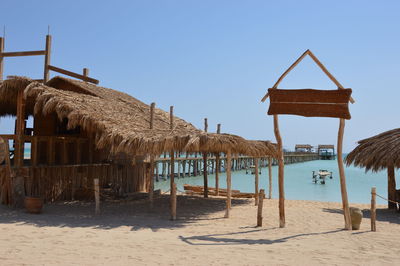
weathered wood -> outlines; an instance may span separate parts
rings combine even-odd
[[[257,207],[258,203],[258,195],[259,179],[259,159],[257,158],[256,157],[254,161],[255,165],[255,204]]]
[[[48,69],[65,75],[69,76],[85,81],[90,82],[95,84],[99,84],[99,81],[93,78],[87,77],[86,77],[83,75],[72,72],[67,70],[50,65],[48,65]]]
[[[46,83],[49,79],[49,68],[51,57],[51,49],[52,37],[51,35],[47,35],[46,38],[45,54],[44,67],[44,74],[43,83]]]
[[[33,167],[37,166],[38,162],[38,138],[34,137],[32,140],[31,145],[31,163]]]
[[[258,196],[257,201],[258,199],[258,203],[257,220],[257,226],[260,227],[262,226],[263,217],[262,216],[263,204],[263,200],[265,196],[265,194],[264,189],[260,189],[260,193],[256,196]]]
[[[231,151],[229,151],[226,153],[227,163],[226,171],[227,189],[227,197],[225,218],[229,218],[230,214],[231,202],[231,159],[232,161],[231,155]]]
[[[4,51],[4,38],[2,37],[0,37],[0,82],[1,81],[3,80],[4,64],[4,60],[2,55],[1,57],[1,55]]]
[[[176,200],[177,202],[176,195],[176,185],[174,181],[174,168],[175,160],[174,162],[175,155],[173,151],[171,152],[170,153],[171,168],[170,183],[170,193],[171,211],[171,220],[176,220]]]
[[[373,187],[371,189],[371,231],[376,231],[376,189],[377,188]]]
[[[16,167],[22,167],[23,165],[24,153],[24,141],[23,137],[25,129],[25,100],[23,90],[19,90],[17,96],[17,109],[16,126],[15,133],[16,131],[15,150],[14,159],[14,163]]]
[[[397,209],[397,204],[391,201],[397,201],[396,196],[396,186],[395,173],[395,169],[394,165],[392,165],[387,168],[388,180],[388,198],[390,201],[388,201],[388,208],[391,209]]]
[[[46,50],[38,50],[36,51],[30,51],[12,52],[4,52],[0,55],[3,57],[11,57],[28,56],[34,56],[45,55]]]
[[[271,199],[272,197],[272,160],[270,156],[268,158],[268,170],[269,186],[269,194],[268,198]]]
[[[204,188],[204,198],[208,198],[208,174],[207,167],[208,169],[207,162],[207,153],[205,152],[203,152],[203,170]],[[208,120],[206,117],[204,120],[204,131],[207,132],[208,130]]]
[[[150,109],[150,129],[153,129],[154,127],[154,115],[155,105],[157,105],[153,102],[152,104],[151,102]]]
[[[320,103],[343,104],[348,104],[352,91],[351,89],[331,90],[302,89],[274,89],[270,88],[269,90],[270,99],[271,103],[301,103],[305,104],[308,103]]]
[[[344,133],[345,121],[344,119],[340,119],[337,147],[337,159],[339,171],[340,179],[340,183],[342,199],[343,211],[344,212],[345,228],[347,230],[351,230],[352,228],[351,224],[351,220],[348,201],[346,183],[343,161],[342,147],[343,143],[343,137]]]
[[[89,75],[89,69],[87,68],[83,68],[83,76],[88,77]]]
[[[279,224],[280,228],[284,228],[285,226],[285,209],[284,182],[284,159],[283,148],[282,139],[279,130],[278,116],[274,114],[274,133],[277,141],[278,147],[278,175],[279,197]]]
[[[326,68],[319,60],[310,50],[306,50],[286,71],[282,74],[272,88],[276,89],[280,83],[286,76],[289,72],[295,68],[308,54],[313,60],[320,68],[331,80],[333,82],[334,82],[339,89],[344,89],[344,88],[336,79]],[[262,99],[261,101],[263,102],[268,98],[269,94],[269,91]],[[354,104],[354,99],[350,97],[350,102]]]
[[[302,104],[304,103],[281,103],[271,102],[270,107],[269,105],[268,115],[276,115],[281,114],[292,115],[296,115],[308,117],[331,117],[335,118],[352,119],[349,111],[348,104],[317,104],[313,103],[313,104],[308,103]]]
[[[95,202],[96,206],[95,210],[95,214],[98,215],[100,214],[100,195],[99,180],[100,179],[96,178],[94,180],[94,188]]]

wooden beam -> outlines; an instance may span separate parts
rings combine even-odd
[[[264,194],[264,189],[261,189],[259,194],[257,193],[258,198],[256,198],[256,201],[258,201],[258,204],[255,205],[258,205],[257,218],[257,227],[261,227],[262,226],[262,222],[263,218],[262,215],[263,205],[263,201],[265,193]]]
[[[280,228],[284,228],[285,226],[285,205],[284,184],[284,160],[283,147],[282,140],[279,129],[278,116],[274,114],[274,133],[277,141],[278,147],[278,155],[279,153],[278,162],[278,174],[279,196],[279,224]]]
[[[371,231],[375,232],[376,230],[376,187],[372,187],[371,190],[371,218],[370,216],[371,222]]]
[[[231,155],[231,151],[229,150],[226,155],[226,170],[227,192],[226,207],[225,218],[229,218],[230,214],[231,204],[231,159],[232,161]]]
[[[208,169],[207,160],[207,153],[205,152],[203,152],[203,171],[204,189],[204,198],[208,198],[208,174],[207,167]],[[204,131],[207,132],[208,130],[208,121],[206,117],[204,120]]]
[[[351,230],[352,228],[351,224],[351,220],[348,201],[346,183],[343,161],[342,147],[345,123],[345,119],[340,119],[339,131],[338,134],[337,155],[337,159],[339,170],[340,179],[340,183],[342,199],[342,204],[344,215],[345,225],[345,229],[347,230]]]
[[[176,185],[174,181],[174,168],[175,160],[174,162],[175,155],[173,151],[171,152],[170,153],[171,168],[170,181],[170,198],[171,216],[171,220],[176,220],[176,208],[177,202],[176,189]]]
[[[44,50],[40,50],[36,51],[31,51],[13,52],[2,52],[1,56],[4,57],[11,57],[28,56],[36,56],[45,55],[46,51]]]
[[[43,82],[46,83],[49,79],[49,68],[51,57],[51,45],[52,39],[51,35],[47,35],[46,38],[45,54],[44,69],[44,75]]]
[[[258,192],[259,184],[259,169],[258,165],[259,163],[259,159],[257,158],[254,159],[255,167],[255,204],[257,207],[258,203],[258,196],[259,190]]]
[[[344,88],[336,79],[326,68],[319,60],[310,50],[306,50],[286,71],[281,75],[275,84],[274,83],[273,89],[276,89],[280,83],[286,76],[289,72],[295,68],[308,54],[312,59],[328,77],[339,89],[344,89]],[[261,101],[263,102],[268,98],[269,94],[269,91],[262,99]],[[350,102],[353,103],[355,102],[353,98],[351,96],[350,98]]]
[[[67,70],[50,65],[49,64],[48,69],[65,75],[66,75],[89,82],[96,84],[100,83],[99,82],[98,80],[75,73]]]
[[[15,155],[15,166],[17,167],[21,167],[23,166],[24,154],[24,141],[23,137],[25,129],[25,101],[23,89],[18,92],[17,99],[17,107],[16,128]]]
[[[4,38],[0,37],[0,81],[4,80],[3,79],[3,70],[4,72],[3,66],[4,68],[3,56],[1,56],[4,50]]]
[[[149,195],[149,199],[151,207],[153,207],[154,197],[154,170],[155,164],[154,159],[154,155],[150,155],[150,182]],[[154,114],[155,104],[153,101],[150,106],[150,119],[149,128],[152,129],[153,129],[154,125]]]
[[[216,196],[219,196],[219,180],[220,162],[220,153],[217,153],[215,156],[216,163],[215,166],[216,170],[215,171],[215,180]],[[217,134],[220,134],[221,128],[221,124],[218,124],[217,127]]]
[[[270,155],[268,158],[268,170],[269,186],[269,194],[268,198],[271,199],[272,197],[272,160]]]
[[[391,201],[396,201],[397,201],[396,196],[396,186],[395,173],[395,169],[394,165],[392,165],[387,168],[388,178],[388,199],[391,200],[390,202],[389,200],[388,203],[388,208],[391,209],[397,209],[397,204],[392,202]]]

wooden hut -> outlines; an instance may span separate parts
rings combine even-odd
[[[318,145],[318,151],[317,151],[320,158],[320,159],[325,160],[334,160],[336,157],[335,150],[335,146],[333,145],[328,145],[324,144],[326,145]]]
[[[7,169],[7,162],[0,161],[1,195],[1,203],[6,204],[22,205],[24,195],[41,196],[45,201],[70,200],[88,194],[92,195],[93,179],[98,177],[101,187],[109,187],[120,194],[139,191],[149,191],[151,187],[151,159],[163,152],[183,151],[212,152],[222,152],[232,154],[246,154],[254,156],[275,155],[275,146],[267,142],[251,142],[235,135],[206,133],[196,128],[191,124],[164,111],[148,105],[124,93],[85,82],[62,77],[55,77],[44,84],[24,77],[10,77],[0,83],[0,116],[16,116],[16,125],[15,134],[0,136],[9,144],[11,156],[2,156],[11,158]],[[26,119],[33,116],[33,128],[26,128]],[[24,157],[25,149],[30,144],[30,156]]]
[[[400,129],[394,129],[363,140],[360,140],[357,147],[347,155],[346,160],[347,165],[353,164],[359,167],[364,167],[367,172],[371,170],[375,172],[382,170],[387,169],[388,179],[388,199],[392,201],[399,201],[400,198],[396,196],[397,193],[396,189],[395,168],[400,168]],[[392,209],[397,208],[396,204],[389,201],[387,206]]]
[[[295,147],[295,152],[312,152],[313,147],[311,145],[307,144],[296,144]]]

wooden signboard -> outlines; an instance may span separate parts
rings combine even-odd
[[[351,117],[348,106],[352,90],[351,89],[333,90],[325,90],[303,89],[293,90],[269,89],[270,104],[268,112],[268,115],[286,114],[291,115],[298,115],[308,117],[332,117],[337,118],[350,119]]]

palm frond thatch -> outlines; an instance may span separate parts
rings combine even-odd
[[[365,167],[367,171],[371,170],[373,171],[377,171],[393,166],[399,169],[400,165],[400,129],[392,129],[394,130],[387,131],[372,137],[362,140],[358,142],[358,146],[351,152],[347,155],[346,160],[346,164],[349,165],[353,164],[360,167]]]
[[[0,103],[9,103],[5,109],[0,108],[0,115],[15,114],[16,98],[18,90],[24,89],[27,100],[26,107],[26,112],[31,115],[41,112],[45,114],[56,113],[59,119],[68,118],[68,128],[79,126],[88,132],[95,134],[95,140],[98,148],[109,148],[112,154],[122,152],[133,155],[144,154],[158,154],[168,151],[226,152],[229,150],[233,153],[247,154],[253,156],[271,156],[276,157],[276,147],[269,142],[253,141],[248,141],[238,136],[227,134],[218,134],[206,133],[196,128],[191,124],[178,117],[174,117],[174,128],[170,130],[170,114],[160,109],[155,108],[153,129],[149,129],[150,119],[150,106],[124,93],[87,83],[62,77],[55,77],[46,84],[42,84],[25,77],[11,77],[0,85]]]

